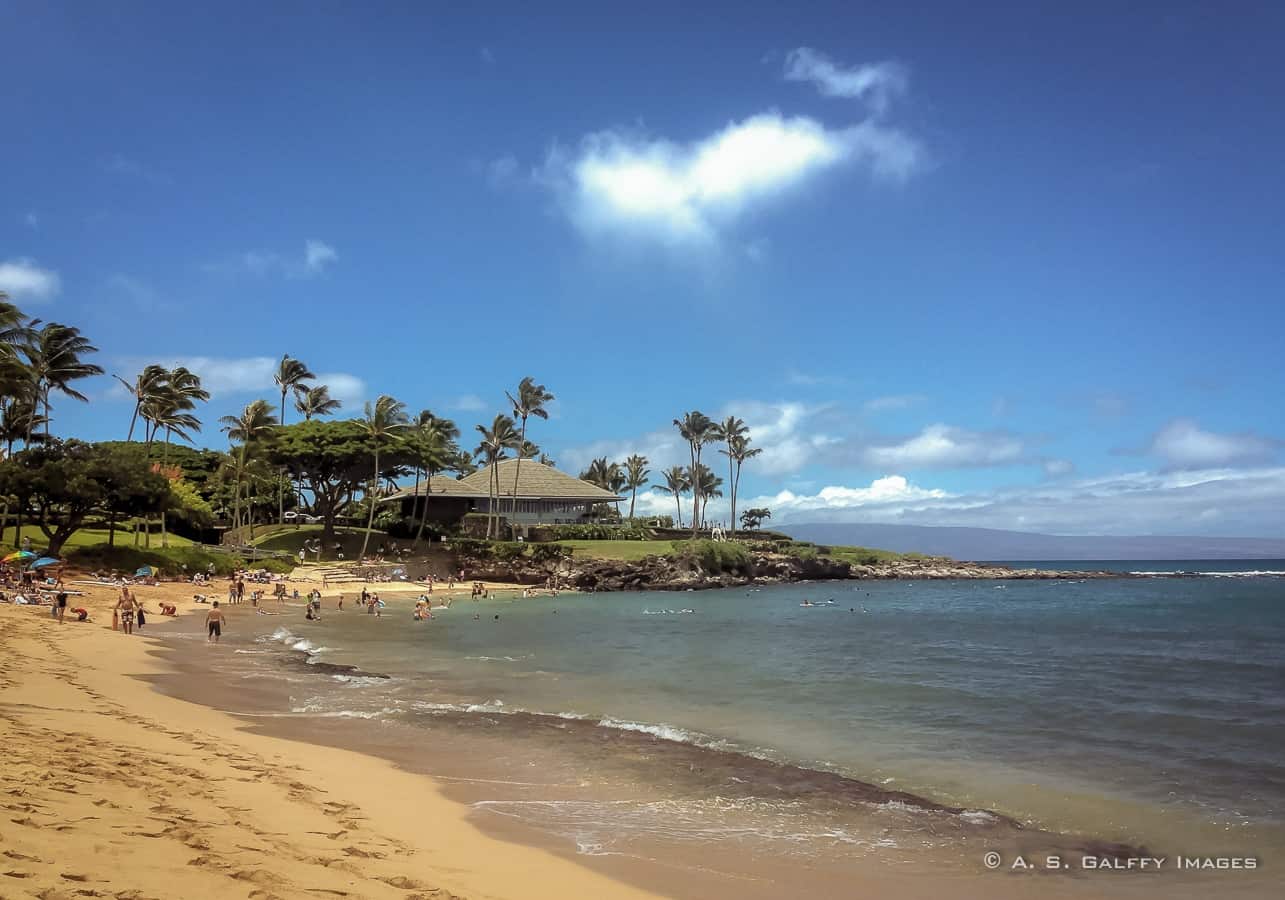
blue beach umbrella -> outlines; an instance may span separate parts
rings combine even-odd
[[[33,570],[39,569],[54,565],[58,565],[62,563],[60,559],[48,557],[42,557],[32,562],[29,568]]]
[[[147,577],[152,576],[156,573],[154,567],[148,566],[143,566],[136,570],[135,575],[137,577]]]

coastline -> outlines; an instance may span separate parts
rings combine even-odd
[[[82,600],[98,622],[58,625],[41,609],[0,606],[0,733],[12,749],[0,780],[6,809],[2,827],[5,887],[41,897],[72,896],[77,889],[142,897],[318,896],[318,892],[367,897],[597,897],[630,900],[657,896],[545,852],[484,834],[469,820],[468,809],[446,798],[432,779],[408,773],[377,757],[255,733],[231,715],[154,691],[148,681],[168,671],[150,639],[133,640],[106,628],[108,599],[97,596]],[[147,602],[165,597],[164,587],[140,590]],[[182,611],[200,612],[189,600]]]
[[[737,872],[734,857],[704,861],[706,872],[678,862],[701,862],[699,847],[671,865],[619,856],[580,856],[529,826],[478,815],[464,791],[438,770],[476,773],[469,760],[449,760],[429,773],[400,766],[357,721],[248,717],[244,712],[255,683],[239,688],[203,678],[203,655],[179,642],[127,639],[102,624],[113,589],[104,588],[85,605],[95,611],[98,624],[56,626],[40,610],[0,607],[5,735],[31,748],[29,764],[6,771],[4,788],[14,807],[29,806],[3,826],[12,868],[30,876],[14,883],[42,897],[80,877],[95,885],[142,890],[146,896],[239,896],[260,888],[268,896],[316,896],[319,889],[373,897],[786,897],[788,881],[764,870]],[[853,864],[857,879],[831,880],[816,896],[847,896],[858,888],[886,897],[1015,897],[1028,895],[1037,884],[955,866],[948,870],[896,871],[870,857]],[[1132,895],[1201,896],[1216,883],[1126,878],[1112,882]],[[1039,879],[1039,891],[1053,897],[1102,897],[1103,882],[1073,878]],[[195,632],[203,607],[187,601],[171,632]],[[191,589],[189,584],[140,589],[147,602]],[[243,631],[253,623],[247,606],[233,607],[234,627]],[[48,772],[53,754],[66,757],[63,778]],[[88,857],[77,851],[90,841],[109,851]],[[40,860],[76,860],[61,867]],[[171,696],[177,682],[185,699]]]

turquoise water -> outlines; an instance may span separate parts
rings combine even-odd
[[[1269,853],[1285,846],[1285,577],[1206,577],[1067,581],[839,582],[706,592],[572,595],[512,602],[461,600],[420,624],[394,602],[382,617],[328,610],[321,624],[291,619],[275,637],[318,660],[388,674],[390,679],[319,678],[291,685],[291,707],[296,715],[360,717],[396,725],[402,734],[449,728],[496,736],[514,765],[535,758],[551,780],[599,781],[610,796],[636,796],[638,785],[665,781],[669,798],[722,798],[734,784],[760,798],[778,796],[806,804],[810,835],[849,826],[843,810],[824,802],[843,782],[817,781],[761,765],[764,760],[912,794],[965,810],[979,822],[989,810],[1039,828],[1183,850]],[[604,838],[584,821],[576,821],[577,840],[594,847]],[[1245,570],[1285,570],[1278,562],[1247,564]],[[528,797],[521,808],[559,817]],[[782,809],[759,810],[776,822]]]

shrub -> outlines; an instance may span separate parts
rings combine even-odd
[[[568,524],[539,526],[532,529],[533,536],[541,540],[647,540],[651,538],[651,532],[640,524],[626,525],[592,523],[584,524]]]
[[[216,575],[227,575],[243,567],[262,568],[275,573],[288,573],[295,567],[292,561],[268,558],[250,562],[238,556],[213,552],[197,547],[143,549],[130,546],[109,546],[105,543],[71,549],[66,553],[69,564],[85,569],[133,572],[142,566],[153,566],[165,577],[183,576],[185,566],[188,574],[208,571],[209,565],[214,564]]]
[[[704,540],[676,541],[672,543],[679,555],[698,562],[703,569],[712,574],[727,572],[747,571],[751,563],[749,552],[743,545],[735,542]]]
[[[569,554],[570,550],[565,545],[558,543],[535,543],[530,545],[530,554],[533,561],[540,562],[556,561]]]

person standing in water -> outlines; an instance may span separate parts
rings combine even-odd
[[[114,608],[119,612],[121,629],[127,634],[133,633],[136,602],[128,587],[122,587],[121,596]]]
[[[216,600],[207,614],[206,622],[208,631],[207,642],[219,643],[221,635],[221,630],[226,621],[224,614],[219,608],[219,604]]]

